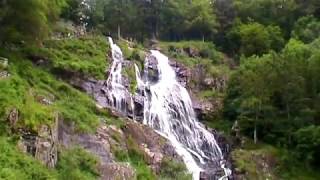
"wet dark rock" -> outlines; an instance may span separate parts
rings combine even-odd
[[[182,86],[187,87],[188,84],[191,78],[191,70],[181,63],[180,63],[173,59],[170,59],[169,63],[171,67],[172,66],[176,73],[176,75],[178,79],[178,81]]]
[[[218,180],[222,177],[224,176],[224,172],[223,169],[219,168],[213,168],[209,169],[200,173],[200,180]]]
[[[51,61],[46,57],[37,55],[29,55],[27,58],[31,60],[35,65],[44,67],[50,65]]]
[[[158,65],[158,63],[155,57],[154,57],[150,55],[146,58],[148,58],[147,71],[148,78],[147,76],[147,78],[152,82],[156,83],[159,79]]]
[[[144,120],[143,119],[144,113],[144,97],[138,94],[136,94],[133,99],[134,101],[134,110],[135,120],[140,121]]]

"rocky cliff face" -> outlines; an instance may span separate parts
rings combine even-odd
[[[179,162],[183,162],[181,159],[176,153],[171,145],[163,138],[150,128],[129,120],[125,124],[122,128],[111,125],[107,125],[103,123],[99,126],[94,134],[86,133],[80,133],[76,131],[73,124],[67,123],[62,118],[56,117],[56,123],[52,126],[43,125],[38,132],[33,132],[21,129],[17,130],[20,135],[20,139],[17,146],[23,152],[31,155],[48,167],[53,169],[56,165],[58,160],[58,150],[80,147],[84,149],[97,157],[99,161],[98,169],[99,169],[101,179],[106,180],[113,180],[117,179],[130,180],[136,175],[135,169],[127,163],[121,162],[117,162],[117,158],[114,153],[116,149],[123,151],[128,151],[129,145],[126,139],[131,138],[143,154],[148,166],[156,173],[160,173],[161,163],[163,158],[174,159]],[[14,110],[10,113],[9,122],[17,122],[19,118],[18,112]]]
[[[55,167],[57,160],[59,148],[70,148],[79,146],[98,157],[100,163],[99,168],[102,179],[130,179],[135,176],[136,172],[131,166],[126,163],[117,162],[117,157],[115,157],[115,149],[120,149],[128,152],[127,139],[132,138],[143,155],[147,163],[155,173],[160,173],[161,163],[164,158],[173,159],[178,162],[182,162],[182,158],[178,156],[174,149],[167,140],[163,138],[152,129],[130,120],[121,128],[106,125],[102,123],[94,134],[82,133],[75,131],[73,124],[69,124],[65,122],[57,116],[55,125],[51,126],[44,126],[40,128],[39,132],[20,131],[21,139],[18,145],[23,152],[29,153],[49,167]],[[170,64],[175,70],[179,83],[188,89],[191,94],[195,94],[197,89],[192,82],[196,79],[201,79],[201,83],[205,85],[205,88],[219,90],[223,89],[225,85],[225,80],[208,78],[202,79],[199,75],[200,68],[192,69],[170,58]],[[107,89],[107,81],[88,78],[71,73],[71,76],[63,78],[75,87],[86,92],[95,99],[99,108],[108,108]],[[133,101],[136,110],[131,109],[131,103],[126,104],[128,111],[124,114],[116,114],[125,119],[127,118],[139,121],[143,119],[144,96],[143,92],[136,88],[137,93],[133,96],[126,94],[127,102]],[[216,109],[217,105],[212,103],[212,101],[207,101],[199,99],[193,95],[193,102],[194,108],[199,115],[210,113]],[[145,69],[150,79],[156,82],[158,79],[157,61],[150,58],[149,63]],[[19,118],[18,111],[12,110],[9,118],[10,124],[14,127]],[[211,179],[223,175],[223,172],[215,171],[215,174],[205,173],[201,174],[201,179]],[[54,98],[38,97],[42,104],[51,105]],[[124,77],[123,86],[129,89],[132,82],[132,78]],[[124,68],[132,68],[134,64],[130,61],[123,61]],[[223,138],[218,138],[219,145],[226,144]],[[229,147],[222,147],[222,152],[229,153]]]

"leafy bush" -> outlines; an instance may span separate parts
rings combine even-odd
[[[315,166],[319,166],[318,162],[320,161],[320,126],[310,126],[300,129],[295,133],[296,149],[298,152],[299,158],[307,162],[309,162],[315,165]]]
[[[85,76],[89,76],[94,77],[98,79],[105,79],[105,69],[109,66],[109,62],[107,58],[107,54],[109,51],[109,45],[105,37],[99,36],[88,36],[82,38],[76,39],[54,40],[49,40],[45,42],[45,46],[43,48],[33,47],[29,47],[24,49],[24,53],[28,56],[33,56],[47,58],[50,62],[50,68],[54,68],[58,72],[68,72],[79,73]]]
[[[207,61],[212,65],[215,64],[221,64],[223,59],[222,53],[218,51],[217,50],[213,43],[208,42],[198,41],[181,41],[179,42],[160,42],[160,47],[163,52],[170,57],[176,58],[176,60],[190,67],[194,67],[197,64]],[[188,49],[195,52],[197,55],[197,57],[193,57],[189,55],[187,51]]]
[[[137,179],[141,179],[150,180],[156,179],[155,176],[150,168],[149,168],[144,159],[144,156],[137,144],[132,137],[128,137],[127,139],[127,143],[128,153],[130,159],[130,163],[135,167],[137,175]]]
[[[63,179],[78,180],[80,179],[93,180],[97,179],[99,176],[99,174],[97,170],[97,164],[98,162],[96,158],[85,151],[79,148],[76,148],[72,149],[63,151],[60,154],[58,163],[57,168],[59,175],[59,179]]]
[[[191,174],[189,174],[186,168],[185,164],[175,161],[174,159],[164,158],[161,163],[160,171],[160,175],[161,179],[171,180],[169,179],[176,180],[176,179],[183,180],[191,180],[192,178]]]
[[[310,16],[306,16],[298,19],[298,20],[295,24],[294,28],[292,32],[292,37],[293,37],[302,41],[306,43],[310,43],[311,42],[317,38],[320,37],[320,21],[315,18],[316,17]]]
[[[18,151],[15,146],[11,144],[10,139],[9,139],[5,137],[0,137],[0,179],[7,180],[13,180],[17,179],[22,180],[34,179],[43,180],[56,179],[56,173],[52,170],[48,169],[32,158]]]

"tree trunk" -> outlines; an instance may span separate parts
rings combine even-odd
[[[118,25],[118,37],[119,41],[121,37],[121,28],[119,24]]]
[[[287,116],[287,118],[288,122],[289,122],[291,118],[290,111],[290,107],[288,101],[286,104]],[[291,144],[291,128],[289,129],[288,138],[288,143]]]
[[[257,137],[257,127],[255,123],[254,134],[254,142],[256,145],[258,140]]]
[[[261,102],[259,102],[259,104],[258,111],[256,111],[255,120],[254,124],[255,122],[254,129],[254,143],[257,144],[258,140],[257,129],[257,125],[259,113],[261,110]]]

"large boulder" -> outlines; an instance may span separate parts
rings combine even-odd
[[[78,133],[75,129],[73,124],[64,122],[65,121],[61,120],[59,122],[59,127],[58,134],[59,144],[64,148],[70,148],[74,147],[79,146],[83,148],[92,154],[96,155],[100,162],[102,166],[103,165],[113,162],[113,159],[111,153],[109,141],[108,139],[110,136],[108,133],[108,128],[105,126],[100,126],[97,130],[95,134],[83,133]]]
[[[162,159],[166,157],[170,159],[173,159],[179,162],[183,162],[181,157],[177,154],[174,148],[168,141],[158,134],[152,129],[147,126],[139,124],[139,123],[132,122],[128,122],[124,128],[123,127],[123,131],[126,137],[131,138],[137,143],[141,151],[142,151],[147,162],[156,173],[160,171]]]
[[[99,170],[101,173],[100,179],[103,180],[133,180],[136,175],[136,173],[134,169],[127,163],[110,163],[99,167]]]
[[[182,86],[187,87],[188,84],[191,79],[191,75],[192,75],[190,68],[187,67],[181,63],[180,64],[177,60],[173,59],[170,59],[169,63],[173,68],[175,70],[178,81]]]
[[[159,79],[158,63],[156,58],[154,56],[150,55],[147,56],[148,62],[147,67],[144,67],[147,69],[144,69],[148,72],[147,73],[148,76],[146,77],[150,80],[148,81],[154,82],[156,83]]]

